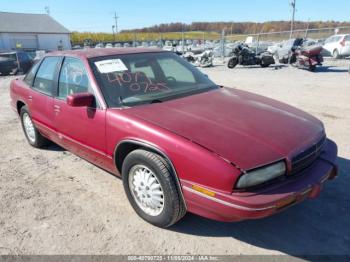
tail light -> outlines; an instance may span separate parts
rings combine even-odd
[[[344,47],[345,45],[345,39],[343,39],[340,43],[340,45]]]

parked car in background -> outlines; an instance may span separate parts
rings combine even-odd
[[[33,60],[26,52],[20,51],[13,51],[15,52],[1,53],[0,54],[0,75],[19,74],[25,74],[30,69],[33,64]]]
[[[96,44],[95,48],[104,48],[104,44],[103,43],[100,43]]]
[[[72,50],[75,50],[82,49],[82,46],[78,45],[74,45],[72,48]]]
[[[105,47],[106,48],[113,48],[113,44],[109,43],[107,43]]]
[[[344,34],[342,35],[334,35],[328,38],[325,42],[323,46],[323,48],[327,53],[335,58],[340,58],[350,56],[350,34]]]
[[[33,58],[34,62],[35,62],[43,58],[48,51],[44,50],[38,50],[36,51],[35,52],[35,57]]]
[[[337,175],[337,145],[328,139],[322,122],[307,113],[277,101],[237,89],[218,86],[205,75],[176,54],[159,50],[134,48],[130,49],[93,49],[77,51],[57,52],[47,56],[34,66],[24,79],[12,80],[10,87],[11,106],[20,118],[25,136],[30,145],[41,148],[50,140],[121,178],[127,197],[137,214],[148,222],[160,227],[171,226],[189,212],[220,221],[234,221],[263,218],[277,213],[308,198],[316,198],[320,193],[324,183]]]

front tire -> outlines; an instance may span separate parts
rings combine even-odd
[[[238,58],[237,57],[233,57],[229,59],[228,63],[227,67],[228,65],[228,68],[232,69],[237,66],[238,62]]]
[[[48,144],[49,140],[48,140],[40,134],[40,133],[36,128],[29,113],[27,106],[23,106],[20,111],[20,116],[22,127],[28,142],[30,145],[36,148],[40,148]]]
[[[164,228],[171,226],[181,219],[185,215],[186,211],[185,206],[179,192],[180,189],[177,187],[175,178],[167,162],[160,155],[144,150],[139,149],[130,153],[124,160],[122,168],[122,176],[124,189],[130,203],[138,215],[146,221],[156,226]]]

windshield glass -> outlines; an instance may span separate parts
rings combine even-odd
[[[11,53],[7,54],[2,53],[1,55],[0,53],[0,61],[16,61],[16,55],[15,53]]]
[[[218,87],[203,74],[191,65],[175,54],[164,52],[158,53],[147,53],[120,55],[95,58],[90,61],[95,75],[104,96],[109,107],[130,106],[164,101],[211,90]]]

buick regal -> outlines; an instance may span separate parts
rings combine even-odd
[[[337,155],[337,145],[327,138],[323,124],[316,118],[293,107],[271,99],[236,89],[219,86],[180,57],[170,52],[142,49],[88,49],[53,53],[48,55],[32,67],[24,79],[13,80],[10,89],[12,107],[19,116],[26,138],[31,146],[41,148],[51,141],[111,173],[122,178],[124,189],[130,203],[138,215],[150,223],[160,227],[169,227],[178,221],[188,212],[212,219],[223,221],[236,221],[266,217],[281,211],[308,198],[314,198],[318,196],[324,183],[336,177],[337,169],[335,162]]]

